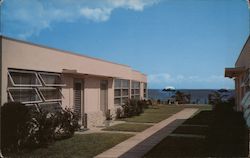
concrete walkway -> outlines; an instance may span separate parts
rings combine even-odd
[[[168,118],[141,132],[119,144],[108,150],[94,157],[97,158],[139,158],[141,157],[151,149],[163,139],[170,134],[180,125],[187,119],[195,113],[198,109],[194,108],[187,108],[183,110]]]

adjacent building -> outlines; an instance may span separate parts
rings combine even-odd
[[[245,110],[250,104],[250,102],[247,103],[244,102],[248,100],[247,99],[249,94],[250,88],[250,38],[248,38],[244,46],[243,47],[241,52],[235,64],[235,67],[233,68],[226,68],[225,71],[225,77],[234,78],[235,82],[235,87],[236,105],[236,110],[241,111],[243,111],[245,106]],[[248,104],[248,105],[244,105],[244,104]],[[249,100],[250,101],[250,97]]]
[[[101,125],[105,119],[105,114],[109,109],[114,116],[116,110],[130,98],[139,99],[147,99],[147,76],[140,72],[134,70],[128,66],[82,55],[38,45],[6,37],[0,36],[0,65],[1,63],[0,84],[1,88],[0,95],[0,99],[1,105],[12,101],[21,102],[32,108],[41,107],[52,111],[62,107],[72,108],[80,116],[82,125],[90,127]]]

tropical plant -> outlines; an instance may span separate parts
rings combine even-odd
[[[7,152],[9,151],[13,151],[20,150],[25,141],[27,134],[28,136],[29,131],[27,127],[28,127],[28,122],[30,119],[29,108],[24,105],[18,102],[8,102],[10,103],[5,103],[1,108],[1,140],[2,150]]]
[[[106,120],[112,120],[112,116],[110,110],[111,109],[108,109],[105,114],[106,118]]]
[[[175,93],[175,99],[178,103],[182,104],[186,104],[190,103],[191,95],[190,94],[186,94],[182,92],[178,91]]]
[[[79,116],[75,113],[69,108],[65,108],[65,109],[58,111],[55,116],[56,121],[55,138],[57,139],[68,138],[73,136],[75,131],[79,129],[80,129],[79,120]]]
[[[74,132],[80,127],[78,123],[78,118],[76,114],[69,109],[62,109],[56,112],[51,113],[41,108],[34,110],[37,108],[30,108],[21,103],[11,102],[12,103],[7,103],[2,106],[1,114],[2,120],[1,136],[2,146],[3,151],[9,153],[13,151],[18,151],[25,148],[30,149],[40,147],[42,146],[45,147],[57,139],[67,138],[73,136]]]

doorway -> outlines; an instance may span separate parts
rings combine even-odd
[[[73,95],[74,93],[74,112],[78,115],[79,119],[79,123],[83,126],[85,127],[86,126],[85,121],[86,123],[85,119],[84,108],[84,89],[83,82],[84,84],[83,80],[79,79],[75,79],[74,82]]]
[[[100,109],[103,113],[105,117],[105,115],[108,109],[108,81],[106,80],[101,80],[100,85]]]

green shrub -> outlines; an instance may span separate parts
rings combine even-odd
[[[48,111],[42,110],[40,107],[39,111],[34,111],[32,112],[32,116],[29,121],[29,135],[27,136],[25,144],[24,144],[26,148],[30,149],[40,147],[45,147],[51,143],[55,140],[55,132],[57,124],[56,119],[56,115],[53,113],[49,113]]]
[[[110,109],[108,109],[105,113],[106,120],[112,120],[112,117]]]
[[[75,131],[79,129],[80,129],[80,127],[79,122],[78,124],[79,119],[78,115],[70,110],[69,108],[65,108],[65,109],[58,112],[57,112],[55,116],[56,120],[55,138],[57,139],[68,138],[73,136]]]
[[[123,106],[122,104],[123,113],[123,117],[128,117],[137,116],[144,112],[144,109],[147,108],[148,108],[149,104],[146,100],[139,100],[132,99],[128,100]]]
[[[20,103],[15,102],[11,102],[9,103],[5,103],[1,108],[1,140],[2,150],[7,152],[9,151],[13,151],[20,150],[21,147],[25,141],[27,134],[28,136],[29,131],[28,127],[28,123],[27,123],[30,119],[29,109],[24,105]]]
[[[137,115],[138,115],[144,112],[144,110],[147,106],[146,101],[144,100],[139,100],[138,102],[137,100],[137,106],[136,107],[137,111],[136,109]]]
[[[147,100],[147,102],[148,106],[152,106],[153,104],[152,100],[151,99]]]
[[[159,99],[157,99],[157,104],[161,104],[161,100]]]
[[[73,136],[74,132],[80,127],[78,123],[79,117],[69,109],[63,109],[57,112],[51,113],[40,108],[38,110],[34,110],[34,108],[29,108],[23,104],[11,102],[12,103],[7,103],[2,106],[1,114],[2,120],[1,136],[2,144],[2,148],[5,153],[9,153],[14,151],[18,151],[22,149],[31,149],[39,147],[45,147],[57,139],[67,138]]]
[[[122,110],[121,108],[117,108],[116,111],[116,119],[121,119],[123,117]]]

